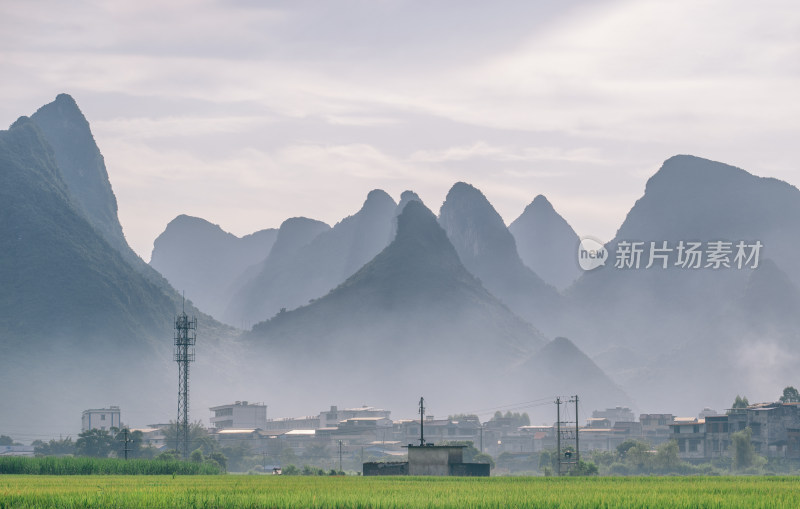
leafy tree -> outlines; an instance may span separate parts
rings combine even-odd
[[[513,413],[508,410],[504,416],[501,411],[497,411],[494,415],[490,421],[497,421],[501,419],[505,419],[509,420],[512,426],[530,426],[530,419],[527,413]]]
[[[542,470],[546,468],[550,468],[552,469],[556,468],[558,459],[557,456],[556,451],[550,451],[544,450],[539,455],[539,469]]]
[[[674,472],[678,471],[683,462],[678,456],[679,450],[678,444],[675,440],[671,440],[658,446],[654,460],[655,468],[664,473]]]
[[[465,414],[460,414],[448,415],[448,420],[455,421],[472,421],[481,422],[478,416],[474,414]]]
[[[617,460],[617,454],[611,451],[596,450],[592,450],[590,454],[592,462],[600,466],[609,466]]]
[[[144,450],[142,447],[143,439],[143,433],[140,431],[127,431],[127,437],[128,441],[127,446],[128,452],[127,457],[131,459],[137,458],[141,458],[145,455]],[[126,437],[126,433],[124,429],[119,431],[114,435],[113,446],[113,451],[118,458],[124,458],[126,445],[125,441]]]
[[[108,457],[114,448],[114,439],[108,430],[91,429],[79,434],[76,443],[76,454],[80,456],[85,456],[103,458]]]
[[[247,464],[246,458],[251,455],[251,450],[250,446],[244,443],[239,443],[235,445],[223,447],[221,451],[226,457],[229,470],[235,472],[240,472],[247,471],[249,467]]]
[[[204,458],[202,450],[198,448],[199,449],[196,449],[191,453],[188,460],[194,463],[202,463],[204,460]]]
[[[325,471],[323,469],[309,465],[304,465],[301,474],[305,476],[320,476],[325,475]]]
[[[628,439],[617,445],[616,449],[620,459],[624,460],[629,450],[642,442],[634,439]]]
[[[156,458],[157,460],[170,461],[177,461],[182,459],[180,453],[174,449],[170,449],[172,450],[167,450],[159,454]]]
[[[735,410],[738,409],[746,409],[749,405],[748,399],[746,397],[742,397],[738,395],[737,395],[733,404],[731,408]]]
[[[282,474],[285,475],[300,475],[300,469],[293,464],[288,464],[288,465],[282,468]]]
[[[208,460],[216,463],[223,471],[227,471],[227,459],[225,455],[220,452],[214,452],[209,456]]]
[[[13,439],[9,436],[5,435],[0,435],[0,446],[11,446],[15,445],[15,443]]]
[[[780,398],[781,403],[787,403],[800,402],[800,393],[797,389],[792,386],[789,386],[783,389],[783,394]]]
[[[628,449],[625,454],[625,462],[633,469],[640,472],[649,472],[652,468],[653,456],[650,451],[650,445],[644,442],[637,441],[637,443]]]
[[[188,434],[189,444],[189,450],[194,450],[200,447],[205,456],[219,449],[217,442],[208,434],[208,431],[199,420],[189,424],[189,430]],[[167,446],[177,450],[178,444],[178,424],[172,420],[169,425],[164,431]]]
[[[757,458],[754,447],[751,441],[752,435],[751,427],[747,427],[743,430],[731,434],[731,445],[733,449],[733,468],[739,470],[745,469],[755,464]]]
[[[597,465],[592,462],[584,462],[583,460],[579,460],[573,469],[569,473],[570,476],[589,476],[598,474],[598,469]]]
[[[609,465],[608,473],[612,475],[630,475],[630,469],[627,464],[620,462],[615,462]]]
[[[39,440],[33,442],[35,456],[62,456],[76,454],[76,445],[69,436],[65,439],[60,439],[58,440],[52,439],[48,442],[46,442]]]

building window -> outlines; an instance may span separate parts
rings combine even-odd
[[[106,420],[106,416],[105,414],[101,414],[101,419],[102,421]]]
[[[679,434],[680,432],[680,428],[679,426],[675,426],[674,428],[674,432],[675,434]]]

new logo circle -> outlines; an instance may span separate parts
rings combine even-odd
[[[602,242],[592,237],[582,237],[578,247],[578,261],[582,270],[586,271],[590,271],[606,264],[608,253]]]

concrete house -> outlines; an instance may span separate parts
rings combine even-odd
[[[363,476],[387,475],[440,476],[475,476],[488,477],[490,473],[490,465],[478,463],[463,463],[463,450],[465,446],[436,446],[432,444],[418,446],[408,445],[408,462],[382,463],[363,463]]]
[[[236,403],[209,408],[213,415],[210,420],[211,424],[215,429],[238,428],[265,429],[267,420],[267,406],[261,403],[248,403],[248,401],[236,401]]]
[[[87,409],[82,412],[82,421],[81,430],[84,432],[93,429],[108,431],[112,428],[120,429],[121,425],[120,416],[121,414],[119,406],[110,406],[109,408],[95,409]]]

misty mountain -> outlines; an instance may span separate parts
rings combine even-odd
[[[539,194],[524,210],[522,214],[509,225],[508,229],[514,237],[519,255],[525,265],[540,277],[543,281],[559,290],[563,290],[570,286],[581,274],[576,255],[580,239],[565,219],[557,213],[545,196]]]
[[[266,259],[277,237],[278,229],[265,229],[240,238],[203,219],[181,215],[170,221],[164,232],[155,239],[150,265],[164,275],[173,287],[182,291],[201,309],[215,317],[222,316],[227,305],[229,288],[249,267]]]
[[[46,422],[72,429],[70,415],[78,419],[80,410],[114,401],[127,406],[131,416],[143,411],[173,415],[174,397],[156,398],[168,387],[173,388],[172,323],[181,303],[181,298],[158,273],[139,259],[124,241],[116,214],[115,200],[100,156],[85,120],[70,97],[61,94],[54,104],[39,110],[38,122],[23,116],[0,136],[0,234],[3,244],[0,254],[0,330],[5,354],[0,356],[4,409],[0,422]],[[204,350],[213,351],[236,336],[236,331],[198,313]],[[67,141],[51,146],[39,123],[47,125],[51,136],[58,140],[61,129]],[[95,190],[81,197],[73,194],[73,187]],[[186,304],[187,313],[197,313],[190,303]],[[69,168],[63,171],[60,162]]]
[[[256,338],[265,338],[266,344],[276,347],[295,343],[290,337],[303,342],[303,348],[314,347],[308,353],[320,348],[342,348],[341,344],[324,339],[333,336],[350,337],[350,329],[374,329],[384,331],[379,335],[391,337],[391,341],[381,341],[380,337],[370,337],[366,345],[353,345],[371,350],[377,348],[397,348],[406,352],[409,345],[421,346],[427,351],[447,350],[451,344],[470,352],[477,348],[486,348],[488,354],[505,356],[510,363],[521,353],[529,352],[543,343],[543,338],[533,327],[518,318],[481,286],[479,282],[463,267],[454,249],[432,214],[420,201],[409,201],[398,219],[398,232],[394,241],[355,274],[328,294],[304,307],[281,313],[269,320],[256,325],[249,336]],[[475,339],[490,337],[494,339],[488,342]],[[415,330],[413,337],[406,334],[407,330]]]
[[[393,242],[351,277],[328,294],[301,308],[280,313],[268,321],[256,325],[248,336],[254,347],[277,359],[290,370],[303,368],[327,380],[332,372],[341,372],[334,380],[328,380],[325,390],[357,385],[359,381],[376,377],[377,385],[358,388],[356,394],[383,389],[385,398],[395,394],[405,386],[387,387],[381,380],[403,378],[427,379],[426,370],[440,378],[450,376],[465,389],[473,384],[465,375],[475,369],[495,373],[516,362],[543,344],[545,340],[538,331],[517,317],[486,290],[462,265],[455,250],[434,216],[421,202],[413,200],[407,203],[399,217],[397,235]],[[431,393],[440,389],[430,387]]]
[[[526,361],[514,369],[514,377],[520,384],[535,388],[539,395],[559,394],[563,396],[579,395],[580,402],[585,409],[593,409],[612,408],[618,406],[632,406],[633,402],[627,394],[615,383],[587,356],[567,338],[557,337],[539,349]]]
[[[103,157],[95,142],[88,122],[71,96],[61,93],[53,102],[39,108],[30,118],[39,128],[44,139],[52,149],[56,164],[65,185],[74,200],[74,204],[105,239],[108,243],[121,252],[128,248],[117,215],[117,202],[111,187]]]
[[[22,116],[8,131],[0,131],[0,236],[4,240],[0,253],[0,330],[5,354],[0,357],[0,370],[3,374],[3,423],[22,418],[27,422],[38,419],[61,423],[69,417],[70,403],[87,404],[92,395],[107,391],[111,384],[97,384],[102,380],[133,381],[112,361],[124,359],[127,367],[148,378],[142,387],[159,378],[139,361],[149,357],[154,368],[167,356],[171,336],[170,321],[175,308],[170,298],[128,264],[87,219],[72,197],[61,175],[53,152],[36,124]],[[166,348],[159,348],[158,337],[165,338]]]
[[[304,237],[305,242],[296,242],[294,248],[283,242],[284,230],[292,225],[282,225],[275,246],[257,275],[245,283],[233,296],[225,316],[229,323],[252,323],[262,321],[273,316],[282,309],[294,309],[326,294],[354,273],[383,249],[389,241],[396,204],[383,190],[372,190],[360,210],[336,224],[333,228],[320,230],[317,235]]]
[[[613,240],[607,244],[609,259],[605,266],[583,274],[568,292],[571,337],[623,385],[635,399],[649,398],[676,404],[729,404],[731,387],[742,383],[746,366],[763,365],[765,351],[784,352],[798,341],[790,313],[775,313],[771,310],[791,308],[796,266],[791,260],[797,246],[796,225],[800,223],[800,192],[792,186],[774,179],[756,177],[739,168],[691,156],[678,156],[668,159],[647,184],[644,195],[634,205]],[[731,242],[730,267],[708,268],[706,257],[696,269],[679,264],[677,247],[680,242],[699,242],[705,257],[712,242]],[[615,268],[621,243],[645,242],[640,268]],[[738,242],[763,245],[757,270],[745,263],[740,270],[735,263]],[[667,269],[660,258],[648,269],[651,241],[661,248],[667,241]],[[772,368],[760,370],[778,372],[782,355],[770,355]],[[772,349],[753,348],[768,336]],[[762,384],[752,383],[751,390],[770,390]],[[778,309],[758,302],[784,303]]]
[[[126,339],[152,337],[173,311],[172,305],[158,288],[138,274],[89,222],[72,197],[57,165],[54,154],[35,123],[22,116],[8,131],[0,132],[0,160],[3,182],[0,191],[1,228],[5,246],[0,252],[0,288],[2,292],[2,330],[21,344],[29,340],[43,340],[53,335],[77,339],[97,347],[126,347]]]
[[[744,393],[756,401],[774,398],[773,393],[795,380],[800,342],[800,291],[773,262],[767,260],[759,268],[751,272],[744,292],[727,300],[726,310],[708,320],[704,326],[685,330],[682,341],[676,341],[673,349],[658,355],[650,362],[641,362],[626,373],[628,391],[640,397],[648,397],[659,402],[662,406],[680,410],[690,405],[696,407],[704,402],[722,409],[731,404],[731,393]]]
[[[440,210],[439,221],[456,250],[463,265],[481,281],[484,286],[516,313],[547,333],[558,332],[560,295],[554,288],[543,281],[523,263],[519,256],[514,238],[505,225],[501,217],[481,192],[469,184],[458,182],[451,188]]]
[[[320,221],[303,217],[294,217],[286,220],[281,224],[274,244],[265,260],[248,268],[235,280],[231,284],[226,296],[228,303],[222,319],[229,323],[240,323],[244,329],[244,323],[252,323],[246,318],[259,315],[269,311],[260,311],[263,300],[268,298],[272,289],[268,287],[272,278],[280,278],[284,267],[291,264],[296,253],[308,244],[321,233],[330,230],[330,226]]]
[[[695,269],[676,266],[678,242],[699,241],[705,251],[709,242],[726,241],[734,245],[740,241],[750,244],[760,241],[764,246],[760,255],[761,259],[770,259],[793,280],[796,269],[791,260],[792,243],[799,241],[793,233],[800,219],[800,192],[792,186],[778,180],[756,177],[738,168],[691,156],[678,156],[668,159],[659,171],[648,181],[644,196],[637,201],[612,241],[608,243],[609,261],[605,266],[584,274],[570,292],[571,303],[603,337],[586,336],[586,342],[577,341],[592,351],[602,350],[611,336],[617,344],[660,350],[674,348],[673,330],[652,324],[662,322],[679,324],[683,330],[703,327],[714,317],[724,313],[731,301],[744,292],[751,270],[747,268]],[[614,268],[618,244],[624,242],[644,242],[645,251],[639,268]],[[667,268],[662,268],[660,259],[648,270],[650,241],[661,247],[664,241],[673,248]],[[730,260],[735,256],[735,247],[731,246]]]
[[[247,336],[253,350],[266,358],[277,359],[294,386],[313,399],[340,391],[399,404],[410,394],[418,393],[456,405],[488,404],[500,396],[525,400],[558,393],[576,385],[563,383],[561,377],[550,378],[559,368],[555,365],[540,373],[539,363],[561,362],[567,370],[579,366],[581,386],[607,390],[608,398],[594,400],[600,403],[629,401],[587,357],[574,347],[564,352],[555,347],[547,348],[547,341],[535,328],[515,315],[467,271],[435,216],[420,201],[410,200],[398,218],[397,236],[392,243],[359,271],[327,295],[293,311],[282,312],[270,320],[256,325]],[[301,372],[314,374],[310,381],[296,375]],[[547,408],[540,418],[552,418],[552,408]]]

